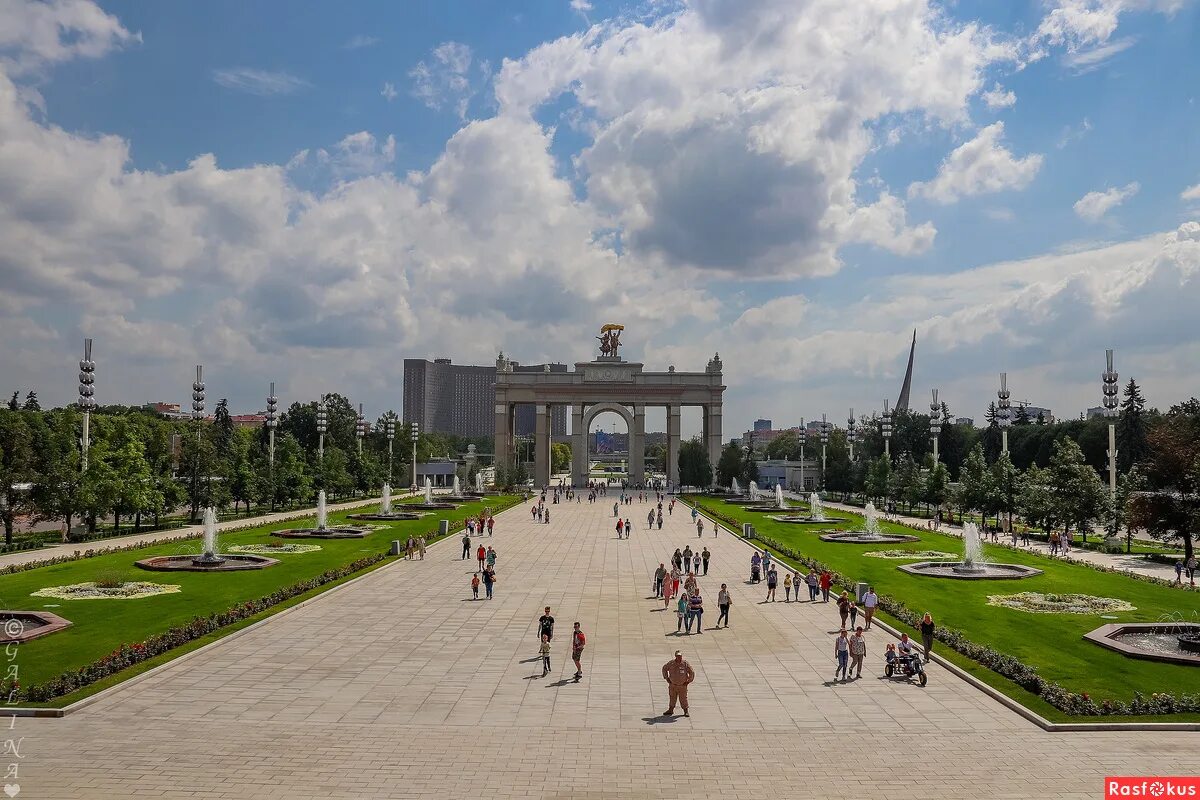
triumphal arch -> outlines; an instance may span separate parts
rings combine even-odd
[[[630,481],[645,482],[645,412],[647,407],[666,408],[667,434],[667,478],[672,485],[679,484],[678,459],[680,444],[680,414],[683,406],[700,406],[703,422],[702,438],[714,469],[719,459],[722,442],[722,361],[715,354],[703,372],[679,372],[671,365],[666,372],[645,372],[642,363],[625,361],[619,354],[623,325],[604,325],[599,339],[599,354],[592,361],[576,362],[574,372],[516,372],[502,352],[498,358],[495,385],[495,455],[497,464],[510,464],[514,453],[515,406],[522,403],[535,406],[534,480],[537,487],[551,482],[551,414],[554,406],[568,406],[571,414],[572,482],[579,487],[588,481],[587,432],[595,415],[612,410],[625,420],[629,434]]]

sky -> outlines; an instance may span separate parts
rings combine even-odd
[[[896,400],[912,330],[918,331],[912,402],[927,406],[933,387],[955,414],[980,418],[1005,371],[1014,396],[1071,418],[1099,402],[1105,348],[1114,348],[1120,379],[1137,378],[1150,405],[1164,407],[1198,393],[1200,273],[1200,0],[855,0],[583,0],[296,3],[273,0],[164,3],[0,0],[0,392],[36,390],[44,405],[73,402],[83,337],[94,337],[98,403],[187,402],[194,364],[204,364],[208,395],[244,413],[262,408],[270,380],[284,404],[337,390],[364,404],[368,418],[402,405],[402,359],[416,356],[490,365],[499,351],[523,363],[590,360],[600,324],[624,323],[625,357],[655,369],[701,370],[717,351],[725,366],[725,433],[735,435],[761,416],[782,427],[826,413],[837,422]],[[685,434],[699,430],[699,414],[684,415]]]

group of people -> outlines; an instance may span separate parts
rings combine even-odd
[[[555,620],[551,612],[551,606],[545,606],[543,615],[538,619],[537,631],[539,642],[539,652],[543,665],[542,678],[551,673],[551,644],[554,633]],[[583,651],[586,644],[586,637],[582,630],[580,622],[574,622],[571,643],[571,657],[575,665],[576,670],[573,676],[576,681],[582,678],[583,674],[581,662]]]
[[[481,537],[486,529],[487,536],[492,536],[494,531],[495,521],[494,517],[486,511],[480,513],[478,518],[471,517],[466,520],[466,528],[468,536],[474,536],[477,532]]]
[[[482,584],[485,591],[485,599],[493,599],[493,592],[496,581],[495,565],[497,558],[497,554],[494,548],[480,543],[474,553],[478,564],[478,569],[472,575],[471,581],[472,595],[473,599],[479,599],[479,589]],[[461,560],[466,560],[472,555],[472,540],[469,532],[462,537],[462,553]]]
[[[1191,586],[1195,586],[1195,577],[1198,566],[1198,561],[1194,554],[1185,561],[1179,558],[1174,566],[1176,577],[1175,581],[1176,585],[1182,585],[1185,571],[1188,582]]]

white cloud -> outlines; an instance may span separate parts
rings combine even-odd
[[[1138,12],[1154,12],[1171,15],[1194,0],[1053,0],[1047,13],[1031,38],[1032,47],[1036,47],[1043,43],[1066,48],[1063,64],[1078,73],[1091,71],[1116,54],[1132,46],[1136,41],[1136,37],[1127,37],[1110,43],[1110,39],[1117,32],[1122,15]]]
[[[439,110],[448,105],[454,107],[460,119],[465,120],[468,103],[474,92],[469,75],[473,59],[472,49],[464,44],[448,40],[434,48],[428,59],[420,61],[408,74],[413,81],[412,93],[429,108]]]
[[[993,88],[982,94],[982,98],[989,109],[997,109],[1010,107],[1015,105],[1017,99],[1015,93],[1004,89],[1000,84],[996,83]]]
[[[1083,138],[1092,129],[1092,125],[1086,116],[1078,126],[1065,125],[1055,146],[1059,149],[1063,149],[1070,144]]]
[[[1012,209],[1004,207],[985,208],[984,213],[988,218],[998,222],[1011,222],[1015,220],[1016,216]]]
[[[270,71],[244,67],[213,70],[213,81],[224,87],[260,96],[281,95],[290,94],[310,86],[309,83],[298,77],[282,71]]]
[[[585,13],[591,11],[593,7],[590,0],[570,0],[570,8],[575,11],[582,13]]]
[[[1112,187],[1104,191],[1093,191],[1086,194],[1073,205],[1074,212],[1082,219],[1091,222],[1098,222],[1112,209],[1120,205],[1126,200],[1137,194],[1140,189],[1139,183],[1132,182],[1121,188]]]
[[[379,44],[381,40],[379,37],[361,34],[351,38],[343,45],[344,49],[352,50],[366,48]]]
[[[1186,201],[1193,201],[1200,200],[1200,183],[1199,183],[1183,190],[1180,195],[1180,199]]]
[[[1115,40],[1093,48],[1069,52],[1063,59],[1063,64],[1077,74],[1083,74],[1099,68],[1114,56],[1132,47],[1137,41],[1137,37],[1131,36]]]
[[[393,84],[389,82],[385,82],[380,94],[389,102],[393,101],[398,95],[398,94]]]
[[[1021,158],[1016,157],[1000,141],[1004,132],[1004,123],[997,122],[980,130],[976,137],[953,150],[940,165],[937,175],[932,181],[912,183],[908,190],[909,197],[923,197],[942,204],[952,203],[963,197],[1008,190],[1021,190],[1028,186],[1039,171],[1043,158],[1040,154],[1031,154]]]
[[[5,66],[11,74],[18,75],[58,63],[80,58],[98,58],[116,49],[141,41],[141,34],[128,31],[115,16],[106,13],[94,3],[87,0],[58,0],[54,2],[23,2],[19,0],[3,0],[0,4],[0,66]]]

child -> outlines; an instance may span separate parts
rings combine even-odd
[[[478,572],[473,574],[471,585],[474,600],[478,600],[480,581],[480,577]]]
[[[784,583],[785,595],[785,603],[790,602],[791,600],[792,577],[790,573],[785,573]]]
[[[549,635],[543,635],[540,647],[540,652],[542,657],[543,669],[542,677],[544,677],[549,673],[551,668],[550,655],[551,647]]]
[[[893,665],[897,658],[897,654],[895,646],[893,643],[889,643],[886,648],[885,655],[886,664]]]

